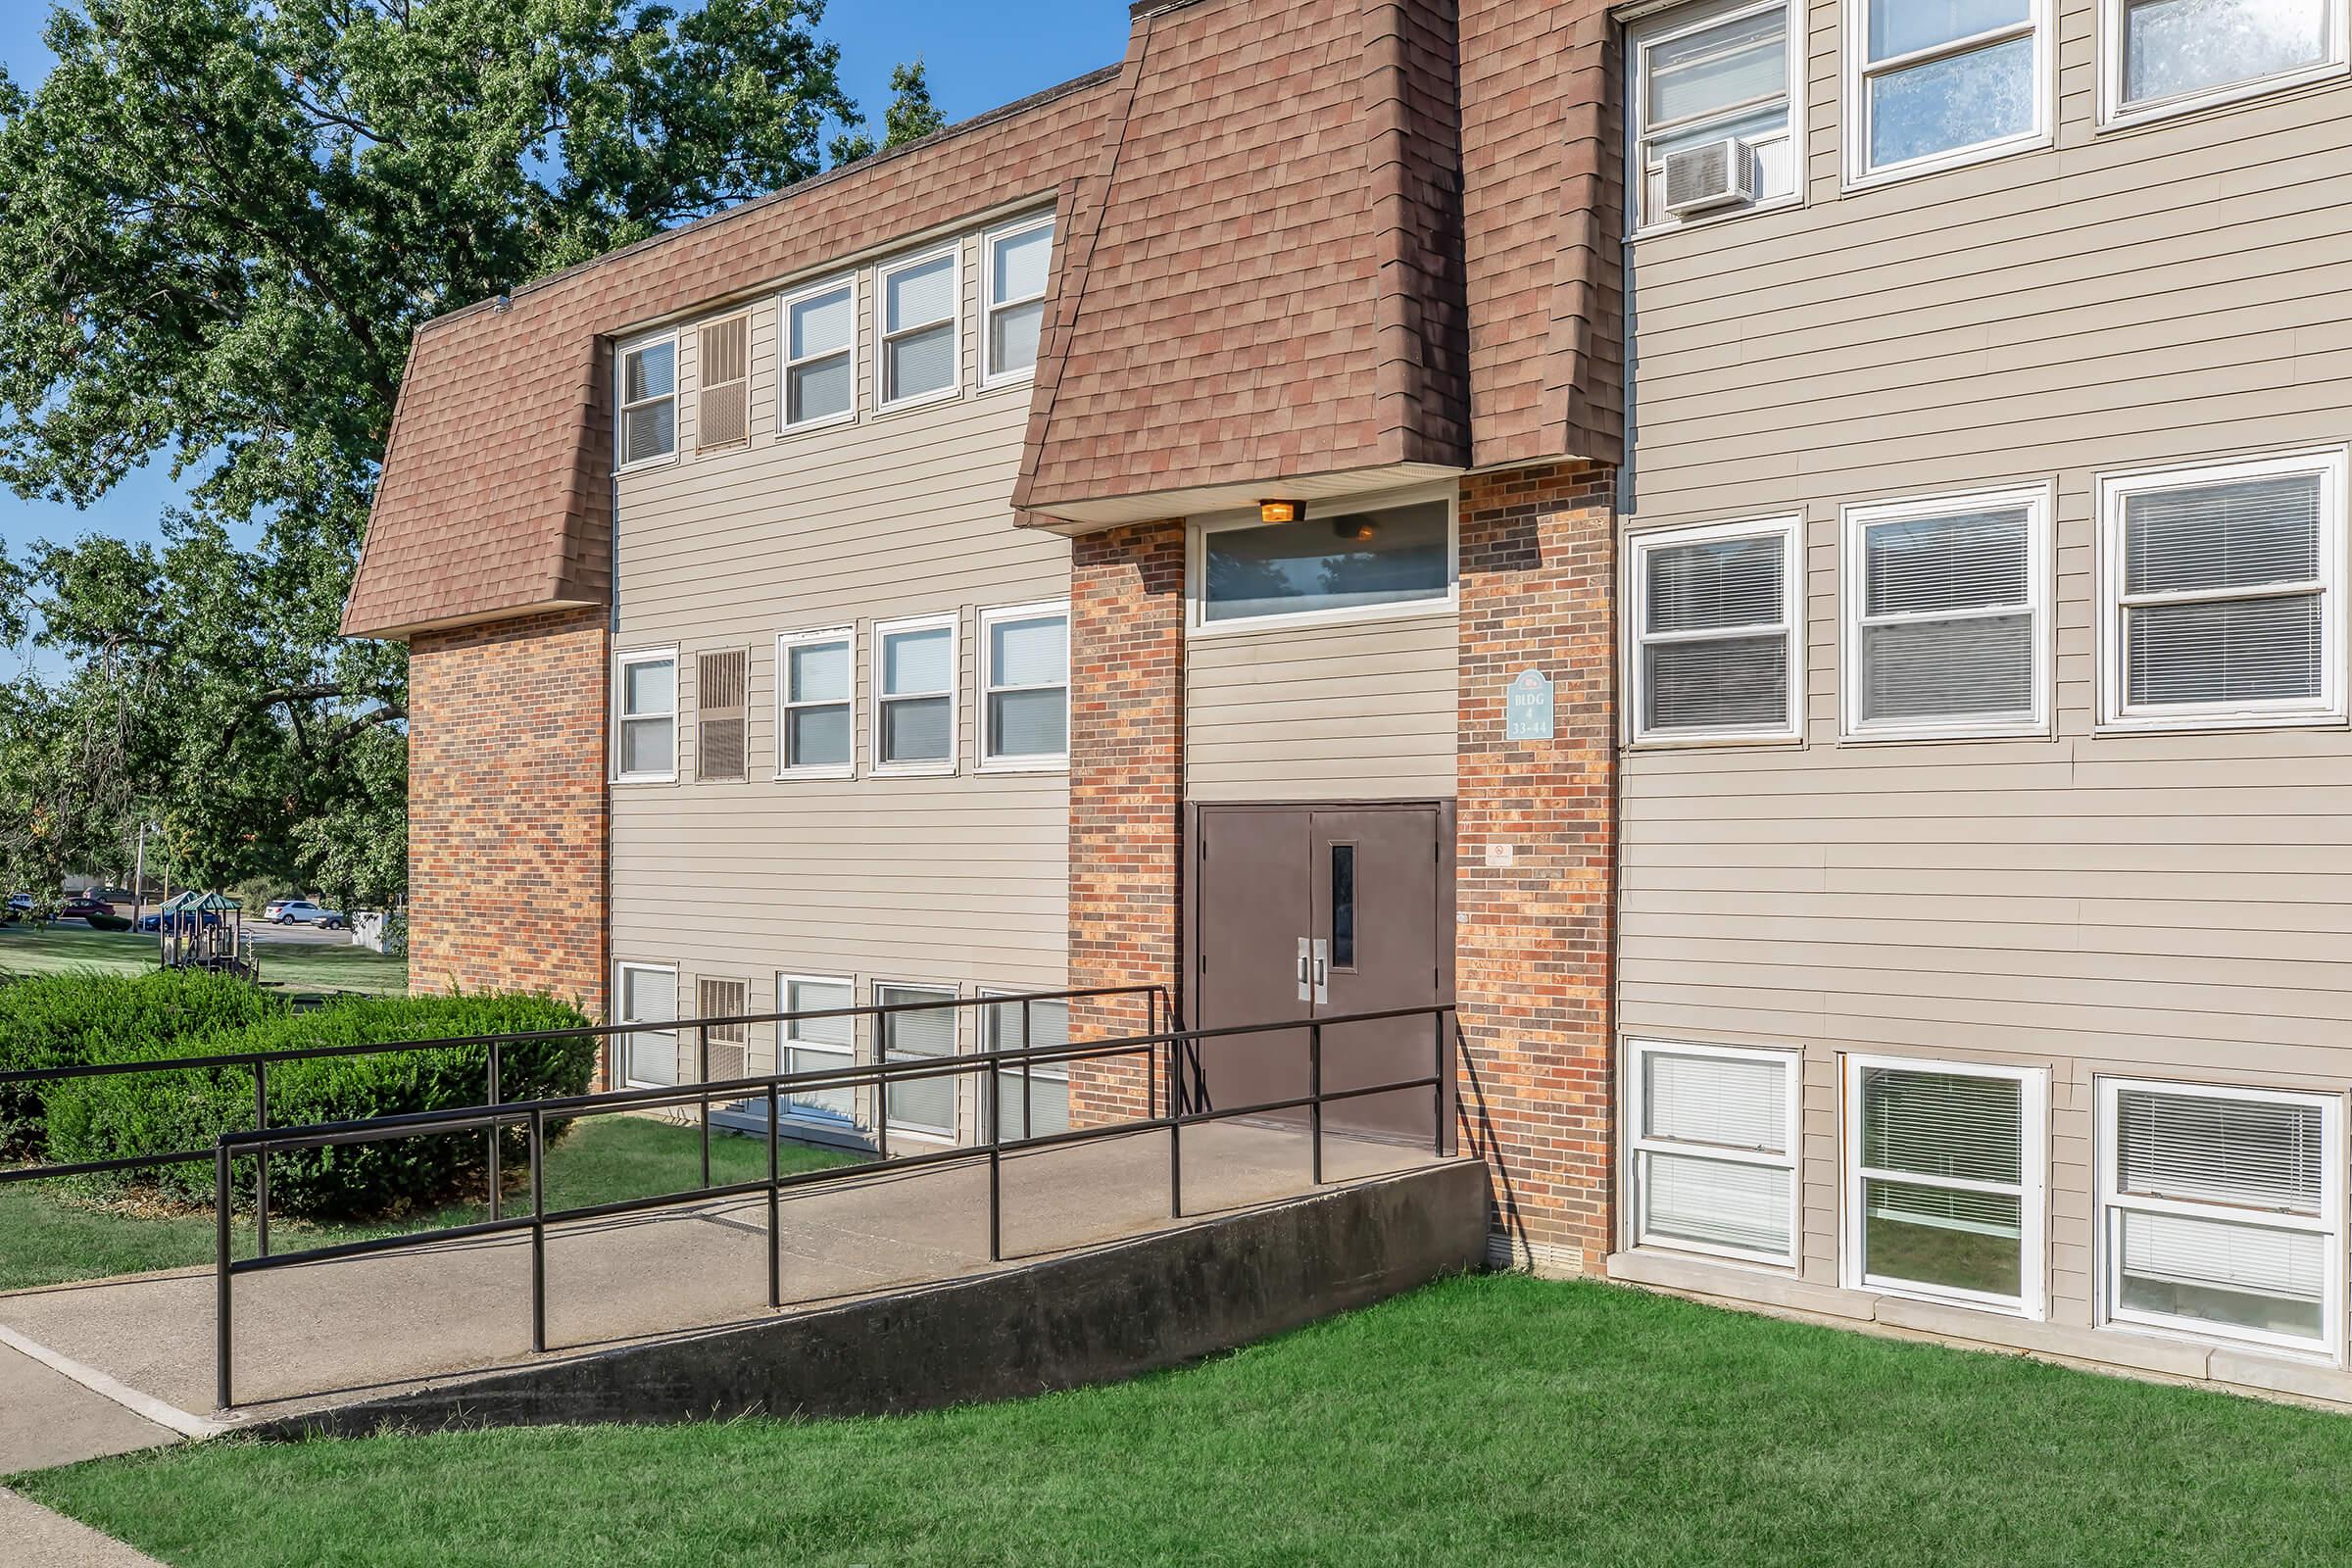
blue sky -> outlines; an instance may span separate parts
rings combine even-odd
[[[877,119],[888,100],[888,78],[896,63],[919,54],[926,60],[935,98],[952,120],[964,118],[1119,60],[1127,38],[1127,9],[1121,0],[1025,0],[1012,12],[1019,24],[1006,26],[1007,9],[956,0],[831,0],[819,31],[841,46],[846,85],[864,110]],[[175,493],[160,466],[135,475],[84,513],[69,507],[24,502],[0,489],[0,540],[15,552],[33,540],[102,533],[136,539],[157,538],[156,518]],[[48,0],[0,0],[0,60],[13,79],[29,88],[53,63],[39,41]],[[0,679],[13,675],[28,656],[0,650]]]

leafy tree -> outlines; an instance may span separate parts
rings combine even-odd
[[[915,141],[947,128],[947,117],[934,104],[927,81],[926,66],[920,57],[911,63],[903,63],[894,69],[891,84],[894,96],[885,114],[883,139],[878,149],[869,128],[836,135],[832,144],[832,158],[837,165],[855,162],[875,153]]]
[[[63,736],[111,736],[91,777],[58,782],[89,801],[133,798],[162,810],[187,881],[304,871],[370,899],[391,897],[405,833],[406,656],[397,645],[341,643],[336,634],[413,330],[429,318],[818,172],[825,127],[857,116],[838,80],[836,49],[813,36],[823,0],[709,0],[685,14],[652,0],[57,0],[43,35],[57,67],[29,93],[0,74],[0,481],[18,494],[86,505],[151,459],[190,486],[157,549],[99,537],[36,548],[0,582],[0,634],[23,626],[70,660],[74,676],[8,712],[0,743],[36,759]],[[0,836],[30,833],[15,815]]]

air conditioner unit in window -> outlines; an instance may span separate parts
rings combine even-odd
[[[1746,144],[1734,136],[1679,149],[1667,154],[1664,161],[1664,210],[1672,216],[1683,217],[1754,202],[1756,195],[1755,160]]]

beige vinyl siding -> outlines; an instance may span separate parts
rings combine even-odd
[[[2352,1080],[2352,738],[2341,727],[2242,733],[2097,735],[2097,475],[2122,468],[2347,442],[2352,424],[2352,87],[2330,82],[2122,131],[2095,132],[2094,5],[2058,0],[2058,146],[1856,193],[1840,190],[1838,5],[1812,6],[1807,204],[1641,240],[1632,250],[1638,349],[1626,530],[1797,513],[1804,517],[1806,735],[1802,744],[1629,748],[1624,758],[1619,1006],[1626,1037],[1789,1047],[1804,1052],[1803,1284],[1827,1292],[1838,1284],[1838,1054],[1847,1051],[2037,1065],[2050,1073],[2049,1332],[1984,1318],[1983,1337],[2007,1343],[2093,1323],[2093,1084],[2102,1073],[2343,1091]],[[1841,505],[2045,481],[2054,487],[2054,728],[2048,739],[1839,745]]]
[[[1202,802],[1450,798],[1455,792],[1458,624],[1452,613],[1382,619],[1339,619],[1327,624],[1194,636],[1187,649],[1186,754],[1188,796]]]
[[[677,964],[683,1008],[704,976],[746,980],[754,1012],[776,1009],[776,974],[854,977],[863,1004],[877,981],[1020,991],[1067,985],[1067,774],[979,770],[981,611],[1067,598],[1068,540],[1014,526],[1009,502],[1029,407],[1025,384],[978,392],[978,242],[964,245],[963,396],[903,412],[875,415],[871,272],[859,285],[858,419],[808,431],[778,432],[779,289],[752,307],[750,449],[694,455],[694,323],[681,333],[681,463],[617,480],[615,648],[679,647],[679,785],[614,786],[611,859],[614,959]],[[872,702],[877,622],[954,613],[959,673],[956,772],[949,776],[874,776]],[[777,779],[778,634],[855,627],[857,778]],[[748,782],[694,784],[695,656],[725,647],[749,651]],[[773,1062],[773,1029],[752,1028],[754,1069]],[[966,1012],[960,1039],[976,1048],[977,1018]],[[860,1030],[861,1060],[874,1042]]]

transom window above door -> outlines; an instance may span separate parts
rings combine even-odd
[[[1344,502],[1310,507],[1304,520],[1264,526],[1251,519],[1201,525],[1193,535],[1192,589],[1195,629],[1215,629],[1354,614],[1381,615],[1450,608],[1453,596],[1453,519],[1450,502],[1437,500],[1386,507],[1346,509]]]
[[[1850,184],[1924,172],[1999,155],[2044,141],[2049,134],[2048,76],[2049,0],[1846,0],[1847,174]]]
[[[1801,49],[1791,49],[1790,0],[1709,0],[1646,17],[1629,30],[1630,115],[1637,230],[1648,230],[1784,202],[1796,195],[1798,169],[1794,132],[1802,97]],[[1709,172],[1722,183],[1690,189],[1681,177],[1670,180],[1670,161],[1712,154],[1718,148],[1723,161]]]

